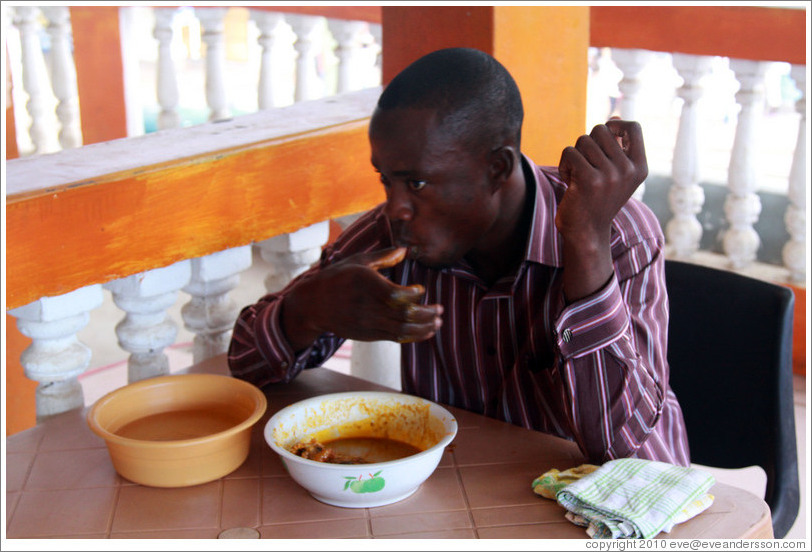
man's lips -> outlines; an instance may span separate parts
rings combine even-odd
[[[402,247],[409,248],[414,245],[414,241],[411,237],[400,234],[396,234],[394,239],[395,243],[398,247]]]
[[[399,238],[395,240],[398,247],[405,247],[407,250],[407,257],[414,258],[418,255],[422,248],[418,244],[409,239]]]

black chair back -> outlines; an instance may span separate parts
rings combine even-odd
[[[794,295],[789,288],[726,271],[683,262],[668,260],[666,264],[666,278],[670,308],[668,355],[671,385],[681,404],[686,422],[692,462],[720,468],[739,468],[758,465],[767,473],[765,500],[771,508],[775,538],[783,538],[796,518],[799,506],[799,489],[791,360]]]

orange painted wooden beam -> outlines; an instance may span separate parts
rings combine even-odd
[[[590,11],[590,43],[598,47],[635,48],[659,51],[718,56],[756,60],[784,61],[796,64],[805,64],[807,55],[806,28],[808,16],[806,10],[734,6],[591,6]]]
[[[384,199],[383,189],[370,166],[366,119],[316,131],[297,134],[264,143],[126,171],[50,189],[7,197],[7,309],[26,304],[43,296],[58,295],[89,284],[99,283],[285,233],[321,221],[366,210]]]
[[[387,83],[400,71],[417,58],[439,48],[460,46],[476,48],[489,53],[505,65],[517,82],[523,96],[525,115],[522,149],[538,163],[558,165],[562,149],[573,142],[585,131],[586,113],[587,50],[589,46],[589,8],[585,6],[520,7],[512,6],[384,6],[382,14],[383,38],[383,82]]]
[[[127,123],[121,43],[119,23],[119,6],[89,6],[70,6],[70,12],[77,79],[77,86],[80,103],[83,144],[89,144],[127,137]]]

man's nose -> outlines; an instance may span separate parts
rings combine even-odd
[[[385,215],[391,220],[409,221],[413,218],[414,212],[414,208],[408,193],[404,190],[402,186],[392,185],[387,191],[387,196],[384,211]]]

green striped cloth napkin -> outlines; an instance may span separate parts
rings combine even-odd
[[[691,518],[704,510],[712,504],[713,496],[707,493],[716,481],[711,474],[700,470],[649,460],[626,458],[607,462],[595,471],[568,485],[556,493],[556,501],[568,510],[567,517],[572,522],[587,528],[587,534],[593,538],[652,538],[662,531],[669,532],[674,525]]]

